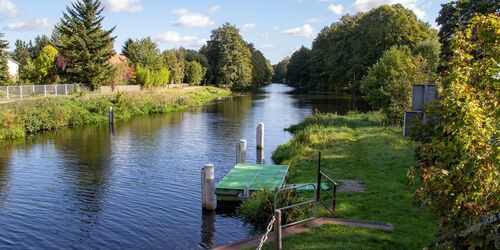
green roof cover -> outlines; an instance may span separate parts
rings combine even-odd
[[[284,185],[286,175],[287,175],[289,168],[288,166],[280,165],[271,165],[249,164],[237,164],[217,185],[216,190],[243,190],[248,184],[249,190],[258,190],[280,188]]]

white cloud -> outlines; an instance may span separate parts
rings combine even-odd
[[[259,37],[263,39],[269,39],[270,37],[270,33],[267,32],[267,33],[260,34]]]
[[[202,28],[209,27],[215,24],[215,22],[213,21],[208,17],[198,13],[191,12],[187,10],[182,8],[183,9],[176,9],[171,12],[175,15],[179,17],[178,18],[173,24],[180,27],[193,28]]]
[[[140,12],[144,9],[143,8],[141,4],[141,0],[106,0],[105,5],[107,11],[112,12],[132,12],[130,13]]]
[[[169,43],[173,44],[177,46],[182,46],[188,48],[198,48],[202,46],[208,40],[206,39],[201,39],[195,36],[183,36],[181,35],[177,32],[172,31],[168,31],[164,33],[157,36],[156,41],[163,43]]]
[[[213,5],[215,6],[211,6],[208,11],[210,14],[213,14],[218,12],[221,8],[219,5]]]
[[[382,5],[386,4],[391,5],[399,3],[406,7],[407,8],[411,9],[416,14],[418,18],[422,19],[426,16],[426,12],[420,8],[420,0],[356,0],[352,5],[353,10],[357,12],[359,11],[364,12],[366,12],[381,5]]]
[[[338,15],[342,14],[343,10],[343,6],[340,4],[333,4],[333,3],[328,6],[328,11],[330,12]]]
[[[25,21],[15,22],[7,25],[3,28],[4,30],[13,31],[40,31],[49,30],[53,25],[53,23],[48,19],[50,18],[41,18],[26,22]]]
[[[314,29],[308,24],[306,24],[301,27],[294,28],[285,30],[284,29],[283,33],[295,36],[304,37],[312,37],[314,34]]]
[[[240,27],[240,29],[242,32],[246,32],[256,28],[256,24],[254,23],[246,23]]]
[[[22,12],[9,0],[0,0],[0,19],[4,19],[6,18],[18,16],[22,14]]]
[[[276,46],[273,44],[263,44],[265,45],[261,45],[260,48],[260,49],[268,51],[272,51],[275,50]]]
[[[312,18],[304,21],[304,23],[321,23],[325,22],[324,18],[322,17],[314,17],[316,18]]]

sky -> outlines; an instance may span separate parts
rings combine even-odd
[[[412,9],[421,20],[437,28],[435,21],[442,4],[450,0],[275,0],[130,0],[101,0],[104,7],[104,27],[108,29],[117,26],[113,34],[117,37],[114,48],[120,53],[123,42],[129,38],[138,39],[149,36],[156,41],[161,49],[177,48],[181,46],[192,49],[198,49],[209,39],[212,30],[228,22],[238,27],[244,39],[254,44],[272,63],[276,63],[302,46],[310,47],[317,33],[324,27],[338,21],[341,16],[348,13],[364,12],[384,4],[402,3],[406,8]],[[41,34],[50,35],[55,24],[60,20],[67,5],[76,0],[0,0],[0,29],[13,48],[16,39],[27,41]]]

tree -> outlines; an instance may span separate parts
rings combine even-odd
[[[252,54],[252,83],[256,86],[260,86],[267,82],[267,73],[268,75],[267,63],[266,59],[263,54],[259,50],[255,49],[254,45],[249,43],[248,47],[250,50]]]
[[[204,77],[205,71],[201,64],[195,61],[189,61],[191,62],[186,62],[185,69],[185,81],[193,85],[199,85]]]
[[[265,77],[266,83],[271,83],[274,75],[274,68],[271,62],[271,61],[266,59],[266,66]]]
[[[32,59],[31,56],[30,49],[27,43],[21,40],[16,40],[15,44],[15,48],[13,52],[12,57],[14,60],[20,64],[20,68],[27,63],[28,60]]]
[[[172,50],[168,50],[163,52],[163,58],[165,62],[165,66],[170,70],[171,74],[170,78],[170,82],[176,84],[180,84],[184,78],[185,67],[184,52],[182,49],[177,50],[173,49]]]
[[[438,67],[439,65],[440,57],[441,45],[438,40],[434,39],[430,40],[428,40],[418,43],[413,51],[413,55],[419,55],[426,59],[429,68],[428,71],[431,72],[437,72]]]
[[[57,49],[51,45],[46,45],[41,51],[39,55],[34,62],[34,71],[35,79],[37,80],[33,81],[38,84],[48,84],[54,81],[52,77],[55,70],[55,60],[58,54]]]
[[[381,108],[386,115],[389,122],[397,124],[401,124],[403,120],[404,111],[409,110],[411,106],[411,94],[413,84],[418,84],[430,82],[431,75],[426,71],[427,63],[423,57],[419,56],[414,57],[408,47],[400,47],[394,46],[383,54],[383,56],[369,69],[368,73],[363,79],[361,83],[361,92],[365,94],[368,101],[373,108]]]
[[[64,72],[64,76],[68,81],[85,84],[92,89],[96,89],[105,82],[109,81],[113,76],[113,67],[108,61],[115,53],[113,47],[114,39],[111,35],[115,28],[108,30],[103,29],[102,24],[104,18],[102,15],[103,8],[98,0],[80,0],[71,4],[71,7],[67,7],[66,12],[56,28],[61,37],[56,46],[60,53],[68,62]]]
[[[8,47],[8,43],[7,41],[3,39],[4,35],[3,33],[0,33],[0,85],[10,85],[11,82],[9,73],[8,69],[7,60],[8,55],[6,50],[10,47]]]
[[[301,87],[306,87],[309,82],[310,75],[309,68],[309,64],[311,56],[311,50],[303,46],[301,48],[293,53],[290,59],[290,63],[288,65],[287,70],[288,68],[287,78],[294,86]]]
[[[479,15],[471,19],[469,23],[455,32],[450,48],[453,53],[449,66],[451,71],[445,79],[447,86],[442,94],[442,98],[428,114],[429,119],[425,126],[429,136],[418,138],[423,144],[415,151],[419,161],[410,172],[410,177],[416,187],[415,197],[437,215],[443,228],[443,236],[449,238],[483,219],[500,211],[500,188],[499,150],[498,141],[499,135],[498,122],[499,116],[498,107],[500,88],[499,82],[500,70],[500,46],[498,35],[500,28],[500,16],[492,14],[487,16]],[[476,228],[462,238],[461,247],[471,249],[494,249],[499,247],[500,237],[498,233],[499,224]]]
[[[35,37],[34,42],[34,44],[30,39],[29,44],[29,50],[31,55],[31,59],[33,59],[33,60],[39,56],[44,47],[51,44],[50,39],[45,35],[39,35]]]
[[[142,67],[141,65],[138,65],[136,69],[137,74],[136,77],[136,82],[141,85],[145,87],[152,87],[165,86],[168,82],[170,77],[170,73],[168,69],[167,68],[163,68],[157,71],[146,67]]]
[[[150,37],[146,37],[138,40],[134,40],[128,39],[125,43],[122,50],[122,54],[126,56],[130,61],[134,67],[140,66],[149,68],[153,70],[159,70],[164,67],[164,60],[157,45]]]
[[[441,27],[439,31],[439,42],[442,44],[441,57],[445,64],[450,61],[451,56],[453,55],[453,51],[451,49],[451,41],[455,34],[459,32],[459,28],[467,25],[476,14],[487,14],[498,13],[500,6],[500,1],[486,1],[464,0],[459,0],[457,1],[453,1],[441,5],[441,9],[437,18],[436,21]]]
[[[285,57],[284,59],[277,64],[273,66],[274,70],[274,74],[272,80],[273,81],[275,82],[286,83],[287,74],[288,70],[287,69],[290,62],[290,57]]]
[[[212,31],[211,37],[206,46],[202,48],[201,52],[207,57],[209,64],[208,74],[210,83],[219,86],[224,86],[232,88],[246,88],[251,86],[252,82],[252,55],[245,42],[239,33],[239,30],[234,26],[226,22],[223,26]]]

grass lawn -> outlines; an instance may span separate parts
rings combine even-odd
[[[375,113],[367,114],[349,114],[345,116],[330,114],[319,114],[308,117],[301,123],[290,128],[295,137],[286,144],[280,146],[273,154],[273,160],[277,163],[290,163],[290,183],[314,182],[316,177],[316,162],[317,150],[322,152],[322,170],[336,180],[359,180],[365,183],[365,193],[338,193],[337,202],[337,211],[333,214],[324,213],[320,216],[373,221],[395,224],[395,230],[390,232],[379,230],[330,225],[319,227],[310,232],[284,239],[282,249],[421,249],[435,240],[434,236],[438,231],[438,224],[426,210],[413,202],[412,191],[407,186],[407,171],[414,162],[413,155],[414,146],[411,141],[402,138],[402,127],[384,126],[382,115]],[[272,244],[268,244],[266,249],[273,249]]]

